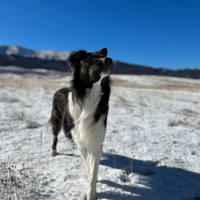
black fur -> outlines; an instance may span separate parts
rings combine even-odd
[[[70,139],[72,138],[71,133],[72,132],[70,132],[74,125],[73,122],[73,120],[69,114],[68,110],[67,112],[68,104],[68,95],[70,91],[71,93],[70,89],[66,88],[63,88],[59,90],[54,94],[53,102],[53,106],[50,120],[49,121],[52,127],[52,131],[54,136],[54,140],[53,142],[52,149],[54,150],[56,149],[57,141],[57,137],[60,131],[62,126],[66,137],[67,137]]]
[[[68,96],[71,91],[72,93],[72,98],[73,102],[78,104],[80,107],[84,107],[84,96],[85,98],[87,88],[91,89],[93,86],[93,84],[99,81],[101,77],[100,74],[107,71],[112,69],[113,63],[111,58],[106,58],[107,52],[106,48],[94,53],[89,53],[81,50],[70,57],[68,62],[73,74],[70,88],[64,88],[57,91],[54,96],[53,101],[53,106],[51,116],[49,123],[51,124],[54,137],[53,141],[52,150],[56,150],[57,141],[57,137],[62,127],[67,138],[72,139],[71,130],[74,126],[73,120],[69,113],[68,106]],[[106,118],[104,124],[106,127],[107,119],[108,109],[108,104],[110,93],[110,79],[109,75],[102,79],[101,84],[101,93],[102,91],[101,99],[96,110],[94,117],[94,123],[97,123],[100,118],[101,114],[106,114]],[[105,59],[103,63],[100,58],[105,58]]]
[[[107,116],[109,107],[108,103],[110,95],[110,77],[106,77],[102,79],[101,86],[102,94],[101,99],[99,103],[96,111],[94,116],[95,122],[98,122],[99,119],[102,114],[106,114],[106,118],[104,122],[105,127],[107,124]]]

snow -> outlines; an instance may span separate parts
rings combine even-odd
[[[97,187],[98,199],[108,200],[162,200],[196,199],[200,198],[200,135],[199,131],[200,125],[200,84],[199,80],[166,77],[125,75],[112,75],[113,82],[107,131],[104,143],[99,170]],[[70,76],[67,72],[64,76],[54,71],[38,71],[30,70],[23,73],[13,74],[15,73],[0,73],[0,159],[9,166],[14,162],[19,170],[24,165],[27,172],[33,174],[33,180],[37,182],[37,190],[39,194],[39,199],[58,200],[81,200],[87,188],[87,180],[84,166],[74,143],[66,139],[63,133],[59,134],[58,149],[58,155],[54,157],[48,156],[52,143],[52,134],[47,123],[50,116],[53,93],[61,87],[69,86]],[[16,67],[11,67],[10,72],[16,71]]]
[[[65,61],[68,60],[69,56],[74,52],[72,51],[63,51],[45,50],[32,50],[24,48],[14,45],[8,45],[6,46],[0,46],[0,55],[8,55],[6,56],[14,55],[28,57],[33,57],[42,59],[55,60],[61,60]]]

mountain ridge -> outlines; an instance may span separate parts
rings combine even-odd
[[[69,56],[76,51],[65,51],[43,50],[34,50],[28,49],[14,45],[5,45],[0,47],[0,66],[17,66],[32,69],[45,69],[56,70],[66,72],[71,70],[67,64]],[[200,69],[184,69],[174,70],[163,68],[156,68],[148,66],[133,64],[123,62],[115,60],[115,66],[112,71],[113,74],[121,74],[154,75],[169,76],[180,77],[200,79]]]
[[[3,45],[1,46],[0,47],[0,55],[7,56],[15,55],[18,56],[27,57],[36,58],[52,60],[58,60],[67,61],[69,57],[74,51],[64,51],[46,50],[34,50],[25,48],[20,46],[14,45]]]

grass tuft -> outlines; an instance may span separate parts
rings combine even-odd
[[[27,199],[38,200],[39,198],[38,183],[33,174],[32,173],[30,168],[25,168],[25,164],[23,164],[23,166],[20,170],[14,163],[10,165],[3,162],[1,162],[0,167],[0,199],[3,200],[16,200]]]

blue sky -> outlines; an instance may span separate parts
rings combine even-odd
[[[50,49],[63,51],[85,49],[89,51],[94,51],[106,47],[108,48],[109,56],[117,60],[132,63],[157,67],[161,67],[177,69],[182,68],[200,68],[200,0],[101,0],[53,0],[0,0],[0,45],[15,44],[24,47],[34,49]]]

